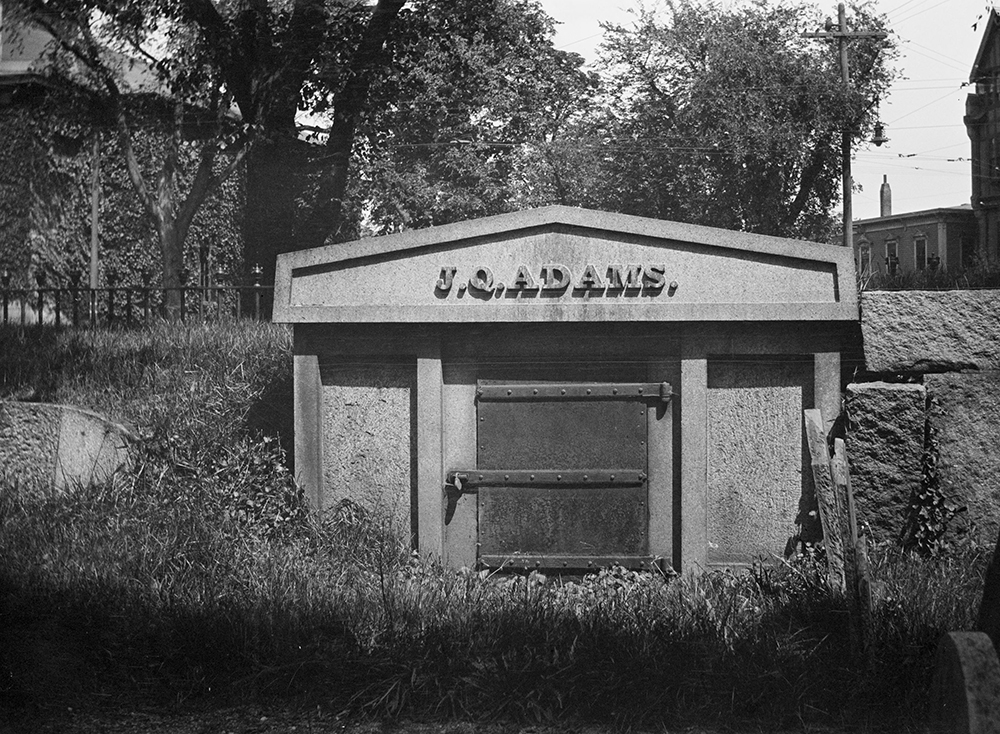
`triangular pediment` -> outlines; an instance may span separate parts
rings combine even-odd
[[[553,206],[280,255],[277,262],[274,320],[287,323],[474,322],[849,320],[858,319],[853,254],[848,248],[569,207]]]

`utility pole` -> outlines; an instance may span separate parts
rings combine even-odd
[[[836,38],[838,42],[842,79],[845,88],[850,86],[850,73],[847,41],[854,38],[876,38],[883,39],[888,35],[884,32],[853,32],[849,30],[846,17],[845,3],[838,3],[838,21],[836,27],[828,17],[824,32],[804,33],[803,37],[824,39]],[[846,127],[842,132],[843,186],[843,243],[845,247],[853,248],[852,177],[851,170],[851,130]]]

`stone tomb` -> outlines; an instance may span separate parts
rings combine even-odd
[[[549,207],[281,255],[277,264],[275,321],[294,324],[295,438],[296,473],[316,508],[326,510],[348,500],[389,521],[423,553],[454,567],[513,565],[575,571],[615,562],[638,568],[654,562],[682,570],[741,564],[781,555],[809,510],[813,490],[803,438],[803,409],[818,407],[830,423],[840,413],[841,353],[858,318],[853,257],[845,248],[565,207]]]

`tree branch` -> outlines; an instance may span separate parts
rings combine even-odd
[[[354,54],[348,79],[334,100],[334,118],[326,145],[332,164],[321,180],[313,203],[312,210],[299,235],[298,245],[303,248],[321,245],[325,239],[339,230],[342,225],[343,205],[352,150],[358,123],[366,105],[373,75],[383,56],[384,46],[394,21],[407,0],[379,0],[373,10],[360,43]]]
[[[825,134],[818,138],[810,155],[809,163],[803,167],[796,196],[786,211],[784,223],[786,227],[791,227],[804,209],[814,189],[817,179],[825,166],[829,155],[832,142],[830,134]]]

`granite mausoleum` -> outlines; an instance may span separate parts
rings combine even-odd
[[[565,207],[549,207],[282,255],[278,258],[274,320],[294,325],[296,472],[315,506],[324,510],[349,499],[387,518],[423,552],[454,566],[498,564],[575,570],[615,562],[635,567],[655,562],[683,570],[744,563],[781,554],[810,509],[812,481],[803,440],[803,409],[820,407],[829,428],[841,411],[841,353],[848,348],[858,317],[853,256],[845,248]]]

